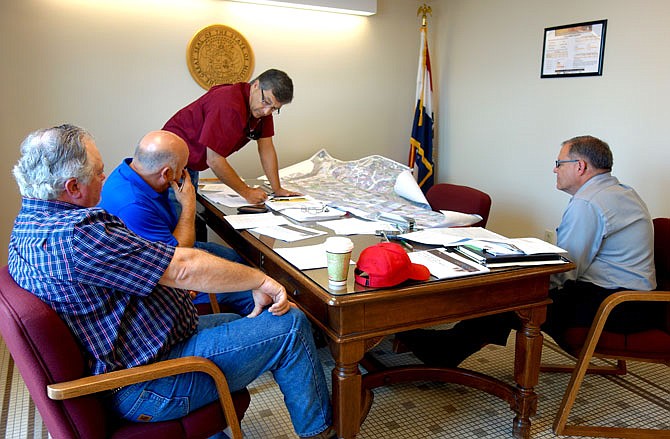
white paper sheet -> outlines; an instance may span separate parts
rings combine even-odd
[[[266,200],[265,205],[270,209],[278,212],[290,208],[323,208],[325,204],[308,195],[303,196],[289,197],[271,197]]]
[[[432,275],[440,279],[452,278],[465,276],[489,272],[489,268],[482,265],[478,264],[452,252],[448,252],[444,249],[435,249],[423,251],[407,253],[413,263],[421,264],[427,267]]]
[[[275,251],[286,260],[301,270],[306,270],[310,269],[323,268],[327,267],[327,260],[325,248],[325,244],[316,244],[318,245],[286,248],[276,248]],[[356,264],[353,260],[349,264]]]
[[[229,222],[234,229],[251,229],[261,227],[275,226],[289,223],[287,219],[279,215],[276,215],[270,211],[266,213],[258,214],[249,214],[227,215],[223,218]]]
[[[236,193],[231,194],[224,192],[200,192],[204,197],[213,202],[229,207],[235,208],[249,204],[245,199]]]
[[[468,214],[460,212],[444,210],[439,210],[445,217],[445,221],[439,227],[443,227],[469,226],[478,222],[483,219],[480,215],[476,214]]]
[[[199,187],[199,191],[222,192],[228,194],[238,194],[234,190],[227,185],[223,183],[213,183],[209,184],[205,184]]]
[[[339,220],[335,220],[320,222],[316,223],[321,226],[331,229],[335,234],[340,235],[369,234],[374,235],[377,230],[393,231],[397,231],[397,229],[388,223],[383,221],[369,221],[351,217]]]
[[[287,242],[292,242],[317,236],[326,234],[326,232],[319,230],[309,228],[291,224],[281,224],[283,225],[268,226],[251,229],[251,231],[267,236]]]
[[[285,209],[281,210],[281,214],[299,222],[324,221],[331,220],[345,216],[347,212],[336,209],[332,207],[326,207],[322,210],[299,209],[295,208]]]
[[[472,239],[505,241],[508,239],[503,236],[490,231],[481,227],[472,227],[450,228],[433,228],[415,232],[412,232],[400,235],[404,239],[430,245],[438,245],[447,246],[461,244],[468,240]]]
[[[429,204],[418,184],[409,170],[404,170],[397,177],[394,187],[394,191],[399,195],[411,201],[427,205]]]
[[[567,250],[566,250],[542,240],[538,238],[530,237],[525,238],[515,238],[508,240],[522,250],[525,254],[557,253],[563,255],[567,255]]]

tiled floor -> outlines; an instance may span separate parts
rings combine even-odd
[[[426,382],[419,382],[385,387],[375,390],[375,401],[358,437],[362,439],[499,438],[511,437],[512,413],[506,403],[485,393],[457,385]],[[581,391],[571,418],[600,424],[670,429],[670,367],[663,365],[630,362],[628,374],[623,377],[588,376]],[[18,374],[8,366],[9,357],[3,345],[0,349],[0,382],[4,384],[0,396],[0,437],[15,439],[47,437],[46,432]],[[281,395],[270,375],[266,373],[251,385],[252,401],[242,424],[246,439],[290,439],[295,438]],[[557,437],[551,432],[551,425],[569,378],[569,374],[543,373],[536,389],[539,395],[538,414],[533,418],[532,435],[537,439]],[[490,346],[468,359],[463,365],[511,382],[513,346],[511,341],[506,348]],[[416,362],[411,354],[396,355],[390,352],[390,343],[387,339],[375,349],[376,356],[389,365]],[[566,362],[566,355],[550,341],[546,341],[542,356],[545,362]],[[327,349],[321,349],[320,354],[329,379],[333,362]]]

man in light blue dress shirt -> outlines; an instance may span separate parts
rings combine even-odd
[[[591,136],[579,136],[563,142],[554,168],[557,189],[572,195],[557,231],[557,245],[568,251],[569,257],[576,265],[576,269],[552,276],[550,296],[554,302],[548,308],[547,320],[542,327],[543,331],[557,339],[567,327],[590,325],[601,302],[612,293],[623,290],[653,290],[656,286],[653,247],[653,224],[646,205],[634,189],[621,183],[611,174],[613,159],[609,146],[601,140]],[[417,330],[399,334],[398,338],[412,350],[419,359],[431,366],[455,367],[470,355],[490,343],[505,345],[511,330],[518,327],[518,319],[512,312],[458,322],[451,330]],[[614,310],[606,326],[608,330],[622,333],[644,329],[653,325],[657,315],[652,303],[627,303]]]

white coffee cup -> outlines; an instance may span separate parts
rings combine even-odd
[[[337,236],[327,238],[325,242],[325,246],[327,258],[327,262],[329,283],[336,286],[345,285],[347,280],[351,255],[354,246],[352,241],[349,238]]]

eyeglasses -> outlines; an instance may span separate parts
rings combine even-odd
[[[261,98],[262,96],[261,104],[265,107],[269,107],[271,108],[271,112],[276,112],[278,115],[280,112],[280,107],[274,107],[272,102],[266,100],[266,99],[264,95],[264,91],[261,87]]]
[[[568,163],[579,162],[579,159],[574,159],[572,160],[556,160],[555,163],[555,168],[559,168],[561,164]]]

